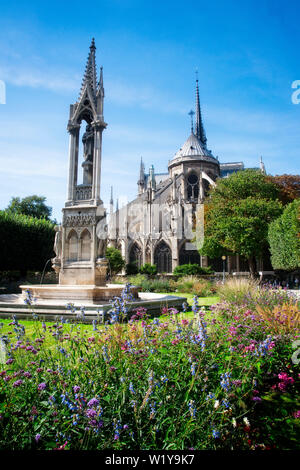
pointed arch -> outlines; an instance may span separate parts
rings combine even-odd
[[[158,272],[161,273],[165,272],[166,273],[171,273],[172,271],[172,253],[170,248],[168,244],[163,240],[162,240],[156,245],[154,253],[154,263],[157,267]]]
[[[72,229],[69,233],[68,236],[67,240],[68,250],[68,261],[77,261],[78,259],[78,253],[79,249],[78,236],[76,231]]]
[[[134,242],[130,249],[129,256],[129,263],[131,264],[135,264],[138,269],[142,266],[143,262],[142,250],[140,246],[137,242]]]
[[[80,239],[80,248],[81,246],[80,255],[80,260],[83,261],[90,261],[91,257],[91,235],[88,229],[84,229],[81,234]]]
[[[187,250],[186,247],[185,242],[181,247],[179,253],[179,265],[186,264],[196,264],[200,265],[200,255],[198,251],[196,250]]]

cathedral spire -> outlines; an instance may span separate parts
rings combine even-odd
[[[195,133],[196,137],[206,146],[207,141],[202,121],[199,93],[198,78],[198,73],[196,70],[196,114]]]

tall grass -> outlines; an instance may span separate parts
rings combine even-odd
[[[219,285],[218,292],[221,300],[233,303],[239,304],[243,304],[247,298],[256,299],[259,295],[259,285],[258,281],[253,280],[249,279],[240,278],[233,278],[225,281],[225,283]]]

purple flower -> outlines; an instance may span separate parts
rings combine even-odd
[[[40,440],[41,436],[39,433],[37,435],[36,433],[35,440],[37,442]]]
[[[99,405],[99,401],[95,398],[92,398],[87,404],[88,407],[90,408],[94,406],[98,406]]]
[[[94,418],[98,414],[96,410],[92,409],[88,409],[86,412],[87,417],[90,418]]]
[[[73,387],[73,389],[74,393],[78,393],[80,390],[80,386],[77,386],[77,385]]]
[[[46,384],[42,382],[42,384],[41,382],[38,386],[38,390],[41,391],[45,389],[46,388]]]
[[[18,380],[13,383],[13,387],[16,387],[14,388],[18,387],[24,383],[23,380],[20,379]]]
[[[14,362],[15,361],[11,358],[9,358],[6,362],[7,366],[8,365]]]
[[[260,397],[256,396],[252,398],[252,401],[259,402],[263,401],[262,400]]]

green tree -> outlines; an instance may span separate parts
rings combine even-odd
[[[268,232],[268,238],[270,246],[271,256],[271,262],[274,269],[293,270],[300,267],[300,199],[296,199],[293,203],[288,204],[280,217],[275,220],[270,224]]]
[[[13,197],[10,202],[6,210],[7,211],[14,214],[21,214],[37,218],[39,219],[44,218],[45,220],[49,220],[52,213],[52,208],[46,205],[45,200],[46,202],[46,197],[42,196],[32,195],[33,196],[28,196],[22,199],[18,197]]]
[[[204,243],[200,251],[201,254],[206,255],[212,258],[220,257],[225,254],[239,254],[248,260],[249,270],[252,277],[256,274],[256,268],[255,257],[261,257],[268,247],[268,224],[282,213],[282,203],[278,200],[279,188],[263,174],[256,170],[245,170],[231,175],[227,178],[217,180],[216,187],[211,189],[205,213],[205,234]]]
[[[121,252],[117,249],[113,247],[109,247],[106,249],[106,253],[105,255],[109,262],[109,266],[110,274],[114,275],[118,273],[122,270],[125,265],[125,261],[122,257]]]

